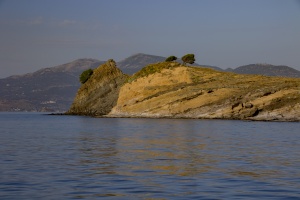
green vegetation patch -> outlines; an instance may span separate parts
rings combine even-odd
[[[193,54],[187,54],[185,55],[181,58],[183,62],[184,65],[186,65],[186,63],[193,64],[195,61],[195,55]]]
[[[164,61],[167,62],[171,62],[177,60],[177,57],[175,56],[170,56]]]
[[[80,76],[80,82],[83,84],[90,78],[93,73],[93,70],[92,69],[88,69],[88,70],[83,71],[81,75]]]
[[[181,66],[179,63],[175,62],[163,62],[154,64],[147,65],[147,66],[143,68],[132,76],[128,78],[127,82],[131,82],[138,79],[139,78],[146,77],[151,74],[158,73],[159,73],[164,69],[172,69]]]

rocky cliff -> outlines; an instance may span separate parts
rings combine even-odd
[[[108,114],[115,105],[116,105],[120,88],[126,80],[128,76],[124,74],[116,67],[116,63],[112,60],[108,60],[105,64],[101,65],[93,71],[92,75],[79,89],[77,93],[74,101],[70,108],[66,114],[86,115],[90,115],[95,116]]]
[[[81,87],[75,100],[70,110],[80,115],[82,111],[95,113],[109,117],[146,117],[189,118],[224,119],[274,120],[279,121],[300,121],[300,78],[288,78],[270,77],[258,75],[241,75],[233,73],[216,71],[212,69],[191,67],[184,66],[177,63],[171,63],[164,62],[150,65],[149,65],[125,80],[125,76],[114,66],[106,69],[106,74],[100,75],[108,81],[95,81],[96,74],[85,84]],[[114,72],[114,76],[106,77],[111,68]],[[108,93],[106,88],[116,88],[113,93]],[[120,77],[120,81],[114,82],[116,77]],[[113,82],[114,86],[109,85]],[[78,109],[84,106],[84,109]],[[101,67],[97,70],[101,71]]]

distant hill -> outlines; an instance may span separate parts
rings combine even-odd
[[[195,64],[195,66],[207,68],[213,69],[219,71],[225,71],[225,70],[219,67],[207,65],[203,65]]]
[[[164,61],[166,58],[164,57],[152,55],[144,54],[140,53],[131,56],[117,63],[118,68],[119,68],[126,74],[132,74],[138,71],[145,66],[152,63],[155,63]]]
[[[290,77],[296,78],[300,78],[300,71],[297,70],[287,66],[281,66],[283,65],[277,66],[276,66],[268,64],[251,64],[249,65],[241,66],[231,71],[240,74],[258,74],[268,76]]]
[[[89,68],[95,68],[105,62],[93,59],[79,59],[72,62],[54,67],[46,68],[37,71],[33,73],[29,73],[24,75],[12,76],[0,80],[0,111],[63,111],[68,109],[71,104],[76,93],[80,85],[79,80],[79,76],[81,72]]]

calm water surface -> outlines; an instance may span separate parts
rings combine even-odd
[[[0,199],[95,199],[99,198],[110,199],[300,199],[300,123],[252,122],[241,121],[161,119],[100,119],[76,116],[51,116],[38,113],[0,113]]]

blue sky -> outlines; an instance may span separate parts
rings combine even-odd
[[[294,0],[25,0],[0,0],[0,79],[9,75],[22,74],[35,71],[41,68],[63,64],[79,58],[93,58],[101,60],[112,58],[118,61],[137,53],[143,53],[162,56],[174,55],[180,57],[187,53],[195,53],[197,63],[218,66],[224,68],[230,67],[235,68],[242,65],[257,63],[267,63],[277,65],[283,64],[300,70],[300,0]]]

